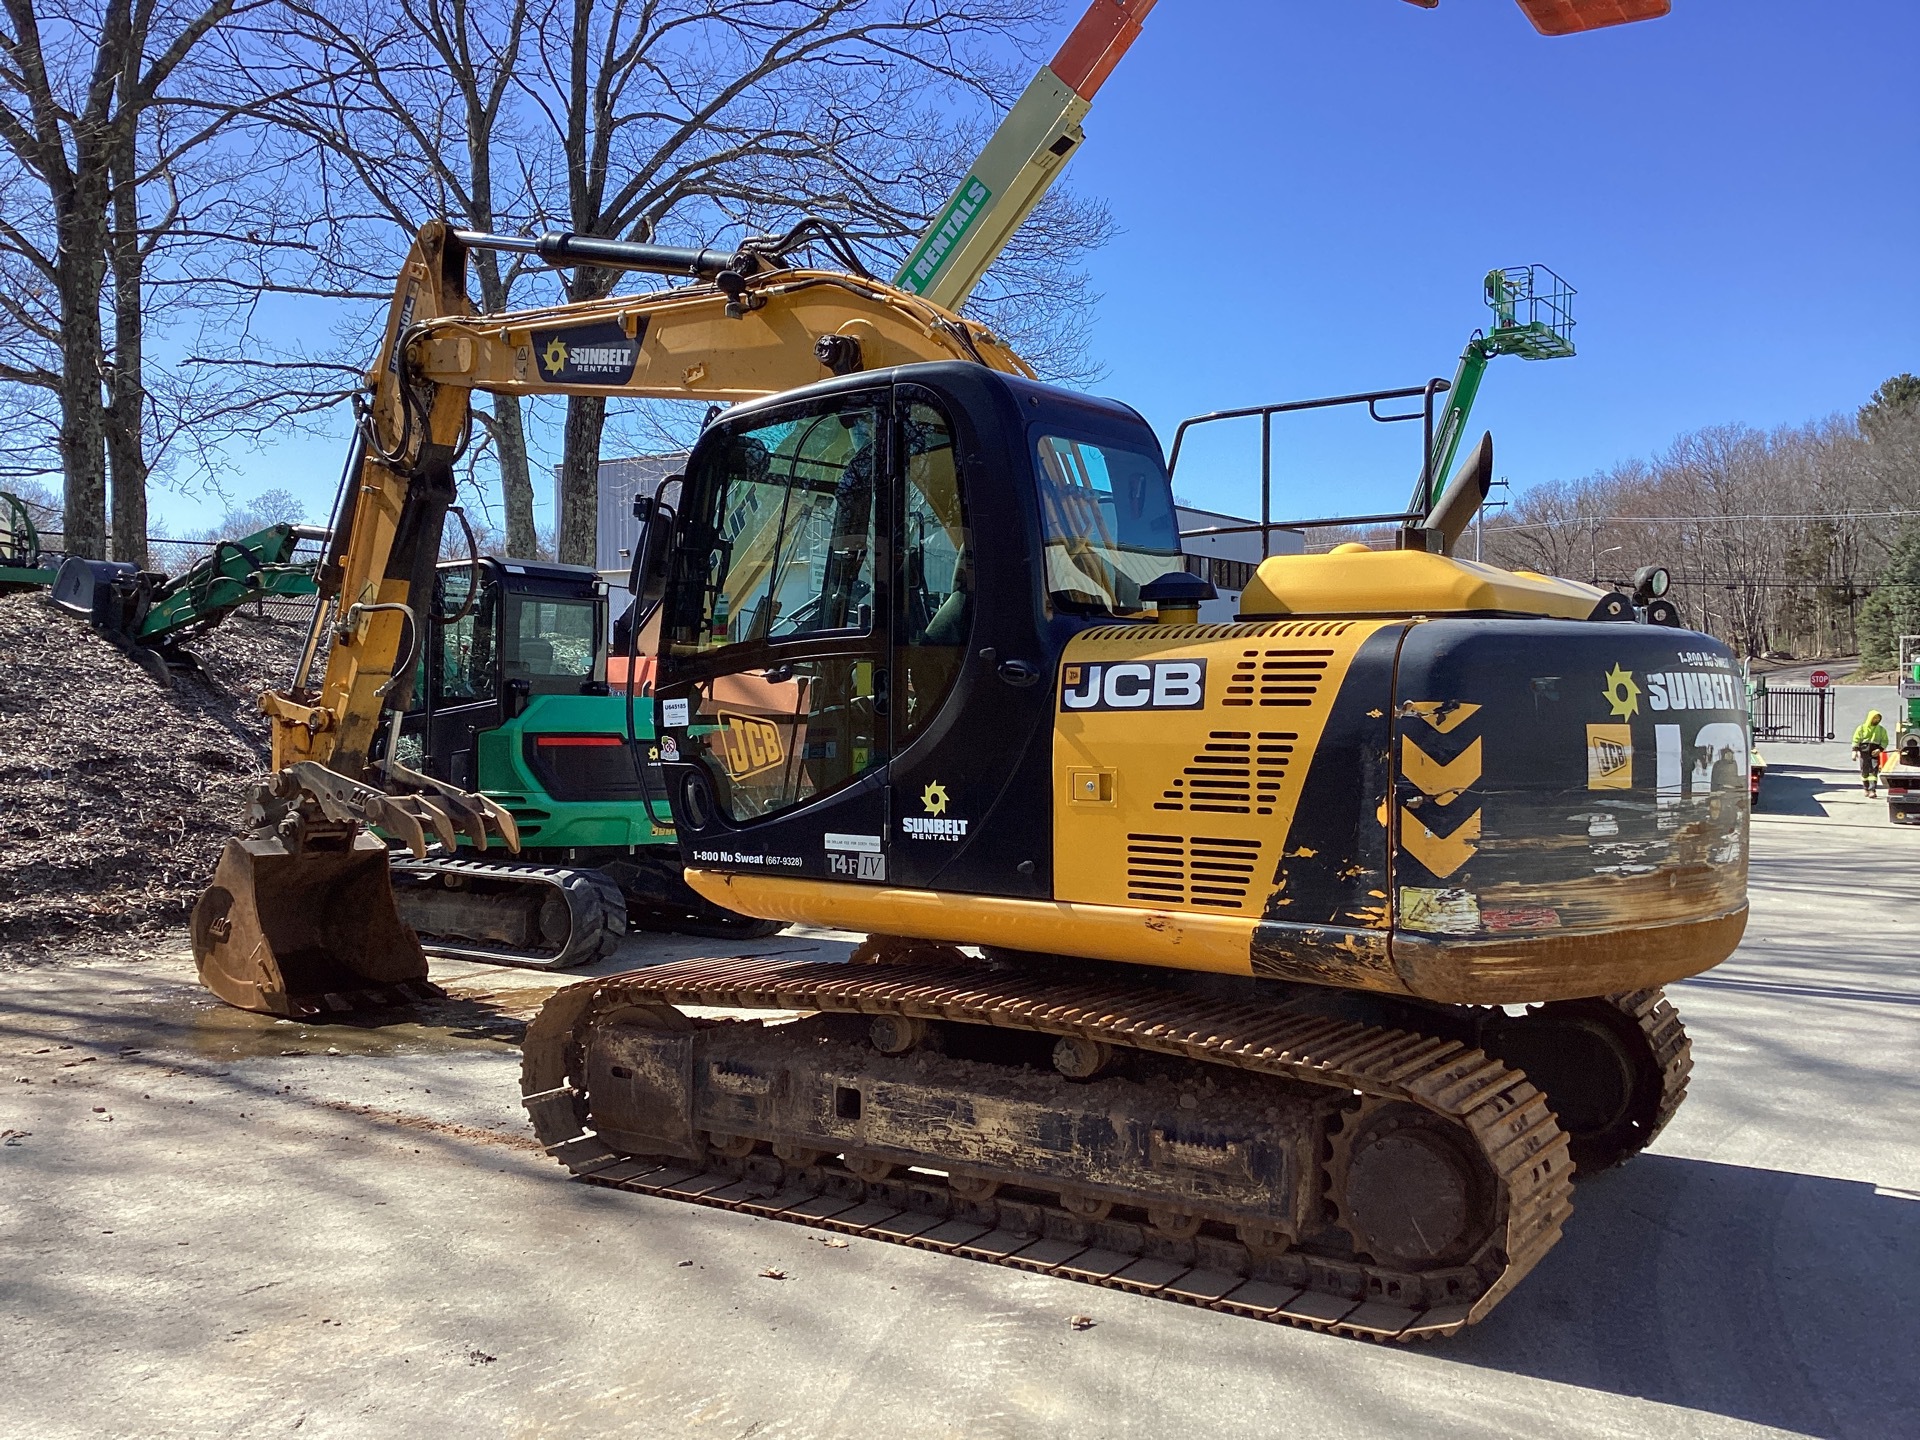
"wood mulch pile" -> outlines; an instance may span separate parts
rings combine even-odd
[[[266,719],[256,708],[261,690],[286,686],[306,631],[298,622],[240,614],[186,646],[203,663],[203,673],[176,671],[168,688],[82,622],[55,609],[39,594],[0,595],[0,964],[42,962],[79,945],[93,953],[139,953],[184,923],[196,895],[210,877],[221,846],[243,823],[246,798],[268,760]]]

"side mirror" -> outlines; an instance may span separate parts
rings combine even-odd
[[[670,551],[675,518],[674,509],[656,497],[635,496],[632,513],[642,526],[629,574],[628,589],[635,599],[636,618],[649,612],[663,598],[666,580],[666,561]],[[660,489],[685,479],[683,475],[675,474],[662,481]]]

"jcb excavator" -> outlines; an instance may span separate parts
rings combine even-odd
[[[1451,557],[1492,476],[1487,441],[1438,499],[1406,513],[1394,548],[1266,559],[1231,624],[1196,623],[1210,586],[1185,572],[1159,441],[1134,410],[1041,384],[988,330],[918,296],[863,277],[784,264],[800,233],[719,253],[553,235],[532,241],[457,232],[424,226],[396,292],[330,586],[340,599],[320,691],[271,698],[277,773],[252,837],[231,842],[192,925],[202,975],[224,997],[276,1009],[317,988],[420,983],[426,970],[386,897],[386,852],[361,827],[513,838],[509,816],[373,755],[382,713],[397,708],[473,388],[740,401],[704,429],[675,502],[650,505],[632,587],[658,625],[657,734],[688,884],[737,913],[867,932],[853,966],[760,958],[675,963],[561,989],[528,1029],[522,1085],[537,1134],[568,1167],[597,1183],[872,1236],[1269,1319],[1382,1338],[1446,1335],[1483,1316],[1552,1247],[1569,1212],[1573,1171],[1620,1163],[1651,1141],[1684,1097],[1690,1049],[1661,986],[1724,960],[1745,926],[1747,729],[1731,653],[1612,591]],[[539,311],[476,316],[464,297],[465,252],[481,245],[694,279],[688,287]],[[789,1023],[694,1018],[693,1006],[803,1012]]]

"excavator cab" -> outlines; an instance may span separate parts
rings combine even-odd
[[[1405,517],[1417,545],[1269,557],[1243,592],[1236,624],[1196,624],[1212,585],[1185,572],[1170,484],[1154,432],[1129,408],[964,364],[934,363],[846,377],[735,410],[709,427],[691,456],[668,562],[652,583],[662,597],[660,748],[690,884],[722,905],[774,919],[1031,952],[1267,977],[1474,1006],[1584,998],[1664,984],[1724,959],[1744,926],[1745,802],[1724,783],[1748,748],[1736,663],[1711,638],[1649,623],[1614,591],[1462,561],[1448,553],[1485,493],[1493,462],[1487,443],[1437,503]]]
[[[963,364],[939,363],[851,377],[740,410],[711,426],[692,455],[670,565],[654,582],[663,592],[664,760],[686,863],[744,865],[784,878],[841,878],[1035,899],[1049,896],[1054,879],[1048,815],[1055,660],[1072,636],[1090,627],[1151,616],[1153,583],[1182,570],[1178,530],[1158,441],[1135,411]]]

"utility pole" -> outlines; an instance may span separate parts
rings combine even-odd
[[[1482,547],[1486,514],[1489,509],[1504,509],[1509,502],[1505,500],[1495,502],[1488,500],[1483,503],[1475,517],[1475,553],[1474,558],[1477,564],[1482,560]],[[1492,483],[1491,488],[1510,489],[1508,477],[1502,477]]]

